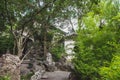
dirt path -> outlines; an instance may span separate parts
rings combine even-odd
[[[52,72],[48,72],[44,73],[46,74],[48,78],[46,79],[41,79],[44,80],[68,80],[68,79],[70,72],[62,71],[56,71]]]

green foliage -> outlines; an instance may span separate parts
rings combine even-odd
[[[80,75],[79,78],[83,80],[87,80],[87,79],[91,80],[95,80],[100,78],[99,71],[98,73],[99,69],[97,69],[101,66],[108,66],[113,56],[114,53],[115,55],[116,50],[115,50],[116,48],[110,44],[108,43],[113,42],[114,42],[114,38],[115,38],[114,36],[115,34],[107,30],[97,31],[99,30],[93,31],[95,32],[93,35],[93,32],[89,33],[85,30],[81,30],[78,34],[76,45],[75,52],[76,52],[75,57],[73,61],[75,68],[75,72]]]
[[[4,77],[0,77],[0,80],[10,80],[10,77],[8,76],[2,76]]]
[[[103,66],[109,67],[107,66],[111,65],[110,63],[113,57],[113,55],[118,55],[120,50],[119,39],[119,35],[120,33],[118,29],[118,24],[119,18],[118,20],[119,15],[118,10],[112,8],[117,8],[114,3],[114,1],[112,2],[111,0],[107,1],[102,0],[102,1],[98,4],[102,6],[100,6],[96,5],[96,9],[92,9],[94,10],[89,12],[81,19],[81,23],[79,22],[80,25],[78,26],[80,27],[78,31],[78,35],[76,39],[76,42],[74,51],[76,52],[75,57],[73,60],[74,68],[75,66],[74,73],[78,80],[103,80],[102,75],[104,78],[104,73],[100,73],[99,70],[99,68],[103,67],[103,69],[106,69],[106,73],[108,70],[108,68],[104,68]],[[114,79],[104,79],[107,80],[117,80],[117,78],[112,78]],[[109,10],[106,10],[106,6],[107,8]],[[99,9],[99,12],[96,10]],[[104,71],[104,70],[101,70],[101,72]],[[95,8],[95,5],[94,6]],[[114,74],[113,75],[114,77]]]
[[[33,73],[29,73],[29,74],[22,76],[21,75],[21,80],[30,80],[32,75],[33,75]]]
[[[7,36],[0,36],[0,53],[3,54],[9,49],[12,53],[13,45],[13,40],[12,36],[7,35],[9,36],[5,35]]]
[[[23,37],[22,34],[22,30],[23,32],[26,28],[29,32],[28,38],[30,35],[39,40],[39,44],[45,46],[43,47],[48,46],[45,48],[50,48],[50,52],[53,53],[53,57],[55,61],[58,61],[61,57],[62,53],[64,53],[64,45],[60,42],[64,40],[59,40],[63,36],[58,36],[53,40],[55,34],[60,32],[60,29],[59,23],[64,22],[62,21],[67,20],[78,17],[79,30],[78,31],[78,36],[76,40],[75,49],[75,53],[76,51],[75,57],[73,61],[75,68],[75,73],[79,78],[77,79],[86,80],[97,80],[101,78],[100,76],[104,76],[103,70],[106,69],[106,71],[108,71],[109,65],[114,66],[116,64],[112,65],[110,63],[113,57],[113,55],[119,54],[120,52],[120,48],[118,44],[120,43],[119,38],[120,40],[120,11],[119,0],[1,0],[0,5],[0,34],[2,34],[0,37],[0,53],[5,53],[8,48],[12,51],[13,45],[13,40],[17,42],[19,40],[19,36]],[[16,38],[14,35],[14,40],[12,36],[11,35],[10,31],[20,32],[20,34],[16,34]],[[100,74],[99,73],[99,69],[101,66],[101,70]],[[3,31],[9,31],[9,32],[5,32],[5,37]],[[58,23],[57,28],[54,24]],[[52,41],[56,41],[55,42],[53,46]],[[19,44],[15,47],[19,46],[24,47]],[[24,44],[24,41],[20,41],[22,43]],[[56,27],[52,29],[51,28],[51,27]],[[56,30],[55,28],[59,29],[59,30]],[[24,77],[25,79],[29,77]],[[106,68],[102,68],[104,66]]]
[[[0,16],[1,14],[0,19],[0,33],[4,31],[5,31],[6,27],[7,20],[6,22],[7,18],[6,17],[6,9],[5,4],[5,0],[1,0],[0,3]]]
[[[53,34],[51,42],[49,40],[49,46],[50,44],[49,48],[50,47],[49,49],[52,54],[54,62],[55,61],[59,61],[60,60],[62,55],[65,53],[64,44],[64,39],[63,32],[58,29],[53,29],[51,32],[52,36]],[[49,32],[49,34],[50,34],[50,33]]]
[[[102,80],[119,80],[120,78],[120,56],[114,56],[111,62],[110,66],[106,67],[101,67],[100,69],[100,73],[102,77]]]
[[[53,56],[54,61],[59,61],[64,53],[65,52],[64,47],[64,45],[60,44],[55,45],[52,49],[51,47],[51,52]]]

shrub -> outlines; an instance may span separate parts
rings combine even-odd
[[[78,33],[78,36],[76,40],[76,45],[74,46],[76,46],[74,50],[76,54],[75,55],[75,59],[74,57],[73,62],[75,69],[75,75],[76,73],[79,78],[78,80],[98,80],[100,79],[99,68],[99,67],[104,66],[108,66],[111,61],[111,60],[113,56],[113,54],[116,54],[116,49],[114,45],[111,43],[114,43],[115,38],[114,33],[113,33],[110,31],[106,32],[106,30],[100,31],[96,31],[94,35],[92,34],[94,33],[89,33],[89,35],[86,31],[86,34],[84,29],[84,31],[80,30],[82,31]]]
[[[0,53],[2,53],[2,54],[6,52],[8,48],[12,53],[13,45],[14,45],[12,36],[7,37],[9,36],[1,36],[0,39]]]
[[[2,76],[4,77],[0,77],[0,80],[10,80],[10,76]]]
[[[111,62],[110,66],[106,67],[101,67],[100,69],[100,73],[102,77],[102,80],[119,80],[120,78],[120,56],[114,56]]]
[[[51,50],[51,52],[53,56],[54,61],[59,61],[60,60],[62,56],[65,51],[63,45],[62,44],[58,44],[54,46]]]

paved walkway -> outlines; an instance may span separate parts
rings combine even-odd
[[[68,79],[70,72],[62,71],[56,71],[52,72],[46,72],[45,75],[47,75],[48,78],[46,79],[41,79],[44,80],[68,80]]]

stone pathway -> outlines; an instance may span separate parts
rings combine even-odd
[[[46,79],[41,79],[44,80],[68,80],[68,79],[70,72],[62,71],[56,71],[52,72],[47,72],[44,74],[48,76],[47,77]]]

